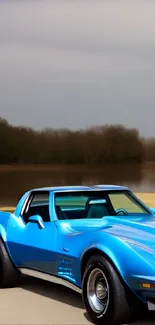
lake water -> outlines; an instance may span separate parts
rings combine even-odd
[[[0,206],[9,205],[15,205],[22,194],[26,191],[30,189],[38,187],[64,185],[84,185],[107,184],[117,184],[124,185],[130,187],[133,191],[142,192],[155,192],[155,169],[134,167],[128,166],[111,166],[98,169],[91,168],[87,169],[77,168],[79,167],[58,169],[53,170],[45,167],[40,169],[36,168],[30,169],[28,168],[24,170],[19,169],[19,170],[8,169],[4,170],[0,170]]]

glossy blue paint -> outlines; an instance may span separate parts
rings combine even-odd
[[[155,208],[151,208],[152,213],[155,214]]]
[[[34,215],[30,217],[29,217],[28,221],[30,222],[28,223],[34,223],[38,225],[39,229],[41,229],[45,228],[44,225],[42,217],[39,215]]]
[[[82,264],[87,253],[93,254],[94,249],[95,249],[107,256],[115,266],[124,281],[137,296],[144,301],[147,301],[152,295],[155,299],[155,293],[150,290],[144,290],[141,286],[142,281],[155,283],[155,217],[152,210],[148,208],[148,213],[143,215],[136,213],[126,216],[112,216],[99,219],[88,219],[58,220],[55,209],[54,200],[54,194],[60,192],[97,191],[124,191],[128,188],[120,186],[97,185],[90,187],[85,186],[67,187],[55,187],[35,189],[24,194],[20,200],[14,213],[0,212],[0,234],[5,244],[9,254],[13,262],[17,268],[28,268],[60,277],[72,283],[81,289],[82,285]],[[25,224],[21,212],[31,193],[49,191],[50,195],[49,200],[50,221],[44,223],[44,228],[38,228],[39,217],[34,216],[32,221]],[[142,203],[143,208],[147,206]],[[137,201],[141,203],[138,198]]]
[[[45,229],[39,229],[38,224],[29,222],[26,225],[22,219],[13,215],[9,222],[7,232],[7,246],[11,257],[13,261],[17,267],[27,267],[36,269],[40,271],[46,271],[50,273],[55,273],[55,254],[57,246],[57,230],[54,222],[50,222],[44,223]]]

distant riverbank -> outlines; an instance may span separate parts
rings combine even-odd
[[[128,164],[115,164],[93,165],[71,164],[73,165],[63,164],[24,164],[4,165],[0,165],[0,207],[15,206],[20,196],[29,189],[41,187],[58,186],[86,185],[91,186],[98,184],[109,184],[126,186],[135,192],[140,193],[155,193],[155,164],[146,163],[141,165]]]
[[[150,207],[155,208],[155,193],[135,193],[139,198],[140,200],[144,202],[144,203]]]
[[[147,163],[139,164],[104,164],[96,165],[76,164],[0,164],[0,172],[7,171],[25,171],[23,170],[30,171],[42,171],[47,170],[51,171],[68,170],[72,171],[77,170],[95,170],[93,171],[101,170],[104,168],[110,168],[108,169],[115,168],[123,168],[128,169],[126,168],[133,169],[155,169],[155,162],[145,162]]]

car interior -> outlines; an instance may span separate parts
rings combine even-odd
[[[84,209],[77,209],[63,209],[58,205],[55,206],[55,208],[56,214],[59,220],[73,219],[94,218],[101,218],[109,215],[108,203],[97,203],[92,204],[92,199],[94,200],[98,200],[98,198],[94,198],[90,197],[87,201],[85,206]],[[50,221],[49,206],[47,203],[46,205],[42,205],[30,206],[27,212],[23,214],[23,218],[26,224],[28,221],[29,217],[36,215],[40,215],[45,223]]]
[[[89,196],[89,194],[82,195],[78,195],[70,194],[65,196],[61,194],[57,195],[55,199],[55,210],[58,220],[86,219],[102,218],[106,216],[121,215],[119,216],[129,213],[124,209],[120,207],[116,212],[111,201],[107,195],[96,195],[96,192],[95,195]],[[29,217],[36,215],[41,216],[44,222],[50,222],[49,204],[49,200],[48,193],[44,194],[39,194],[34,195],[30,201],[30,205],[26,209],[22,216],[26,224],[28,221]],[[124,206],[127,206],[128,210],[132,212],[132,209],[137,207],[136,203],[132,203],[132,199],[128,199],[127,204],[125,200]],[[141,210],[138,206],[138,213],[144,213],[142,207]],[[135,214],[134,210],[132,214]],[[133,206],[130,207],[131,203]]]
[[[28,221],[29,217],[36,215],[37,215],[41,216],[44,222],[49,222],[50,220],[49,207],[48,203],[47,205],[41,205],[33,206],[29,207],[28,211],[27,212],[23,214],[23,218],[26,224]]]
[[[94,218],[102,218],[105,216],[106,216],[110,215],[108,203],[107,202],[101,203],[99,201],[98,197],[92,197],[88,199],[84,208],[85,209],[64,209],[66,210],[63,209],[58,205],[55,206],[57,216],[59,220],[72,219],[76,219],[89,218],[87,219]],[[92,204],[92,199],[95,202],[93,203]],[[96,203],[95,201],[96,199]]]

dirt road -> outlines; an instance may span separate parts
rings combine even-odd
[[[7,289],[0,289],[0,324],[11,324],[15,325],[21,324],[25,324],[30,325],[35,324],[72,325],[80,325],[91,324],[87,317],[80,295],[66,288],[43,281],[29,277],[26,277],[21,280],[19,288]],[[134,322],[133,325],[151,325],[155,324],[155,312],[141,321],[139,320]]]

